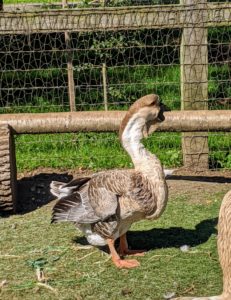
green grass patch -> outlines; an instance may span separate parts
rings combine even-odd
[[[117,133],[71,133],[67,134],[52,134],[22,135],[16,136],[16,155],[18,171],[32,170],[40,167],[46,167],[66,169],[83,168],[97,170],[116,168],[129,168],[133,167],[131,160],[120,144]],[[157,155],[165,167],[177,167],[182,166],[181,134],[177,133],[155,133],[144,141],[145,146],[153,153]],[[231,158],[230,151],[231,145],[229,133],[210,133],[208,142],[210,151],[209,154],[210,168],[231,168]]]
[[[164,295],[170,292],[174,292],[178,295],[189,294],[198,295],[219,294],[221,290],[221,273],[218,261],[216,245],[216,221],[220,204],[220,199],[213,195],[210,204],[190,204],[190,199],[180,197],[171,199],[163,216],[158,221],[142,221],[133,225],[128,235],[130,247],[145,248],[149,250],[145,256],[138,259],[142,265],[138,268],[133,270],[116,270],[107,254],[95,248],[84,250],[77,247],[83,240],[81,233],[77,231],[72,224],[50,224],[51,204],[24,215],[16,215],[0,219],[1,224],[0,281],[6,280],[6,284],[0,291],[2,300],[15,299],[75,299],[79,300],[86,299],[146,299],[159,300],[164,299]],[[47,283],[53,290],[37,284],[35,272],[38,267],[42,270],[47,278]],[[187,245],[191,247],[189,252],[184,253],[178,248],[183,245]]]
[[[49,167],[66,169],[79,167],[84,168],[97,170],[115,168],[129,168],[133,166],[130,158],[120,144],[117,133],[71,133],[69,134],[52,134],[30,135],[24,135],[16,136],[16,152],[17,166],[19,171],[35,169],[39,167]],[[156,134],[144,141],[147,148],[152,152],[158,155],[164,165],[169,167],[174,166],[180,166],[182,161],[181,154],[180,134],[175,134]]]

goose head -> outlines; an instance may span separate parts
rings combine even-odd
[[[164,105],[159,101],[159,96],[154,94],[150,94],[143,97],[138,100],[132,104],[124,118],[121,123],[119,134],[122,143],[127,140],[130,140],[131,138],[140,140],[141,139],[148,136],[148,130],[150,125],[154,125],[160,122],[164,121],[164,114],[163,116],[164,109]]]

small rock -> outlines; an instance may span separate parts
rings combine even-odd
[[[190,250],[190,246],[186,245],[184,245],[180,247],[180,250],[183,252],[188,252]]]

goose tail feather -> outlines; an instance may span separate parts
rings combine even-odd
[[[91,179],[91,177],[84,177],[80,178],[77,178],[67,183],[56,181],[52,181],[50,185],[50,191],[52,195],[53,195],[59,199],[63,198],[72,194],[80,188],[80,187]]]

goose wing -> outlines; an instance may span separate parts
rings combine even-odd
[[[88,205],[88,207],[85,206],[82,200],[81,193],[76,192],[72,194],[65,197],[58,201],[56,205],[54,206],[53,210],[51,223],[61,222],[70,221],[68,222],[83,223],[94,223],[100,220],[100,219],[94,212],[92,208]]]
[[[75,189],[71,183],[67,184],[61,188],[59,186],[59,191],[65,190],[69,187],[73,188],[72,191],[68,190],[69,194],[59,200],[53,209],[52,222],[69,221],[79,223],[94,223],[100,221],[104,221],[116,214],[118,206],[118,198],[123,195],[125,195],[130,184],[130,176],[131,172],[116,170],[118,171],[112,171],[96,173],[92,177],[85,181],[81,178],[75,180]]]
[[[66,221],[81,223],[92,223],[96,222],[100,219],[94,212],[88,200],[88,183],[92,177],[80,177],[82,178],[77,178],[73,180],[68,183],[65,183],[54,181],[50,184],[50,190],[53,195],[57,196],[58,199],[60,199],[53,208],[51,223]]]
[[[92,177],[89,183],[88,195],[89,197],[89,202],[91,206],[95,212],[101,219],[101,220],[105,220],[110,217],[117,213],[118,205],[118,201],[120,197],[128,195],[129,188],[131,187],[131,177],[132,171],[113,170],[115,171],[110,171],[99,173]]]

